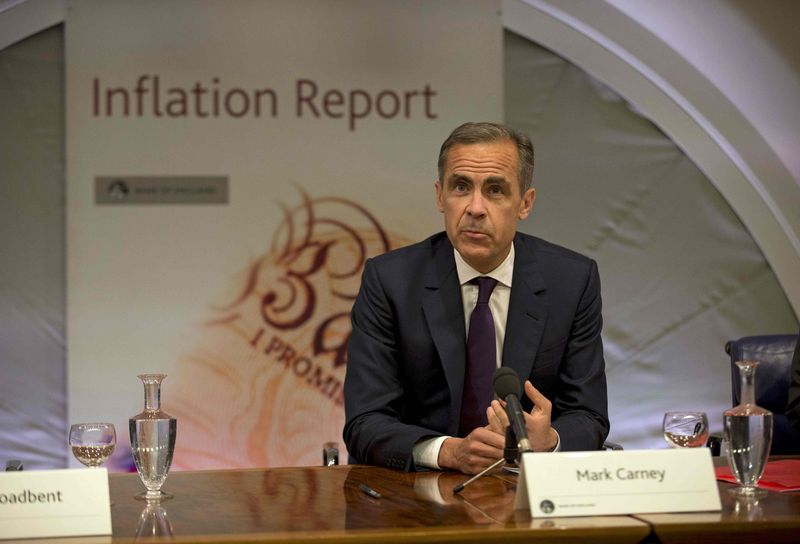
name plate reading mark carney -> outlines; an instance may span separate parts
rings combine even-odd
[[[160,204],[228,204],[228,178],[224,176],[100,176],[95,178],[95,203],[102,205]]]
[[[112,531],[108,479],[108,471],[104,468],[89,469],[68,469],[37,471],[0,472],[0,540],[5,539],[80,536],[93,535],[110,535]]]
[[[523,453],[515,501],[515,509],[529,509],[533,517],[584,516],[675,512],[720,511],[721,504],[709,448],[688,448],[667,450],[643,450],[548,453]]]

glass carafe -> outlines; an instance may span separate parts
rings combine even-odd
[[[756,487],[763,473],[771,446],[773,423],[773,416],[771,412],[755,404],[755,372],[758,365],[757,361],[736,361],[741,381],[740,404],[724,412],[725,437],[727,442],[729,464],[732,472],[740,486],[731,491],[737,495],[751,497],[766,495],[765,491]]]
[[[143,374],[137,376],[143,381],[145,397],[144,411],[129,419],[130,439],[133,457],[139,475],[147,490],[135,498],[150,500],[159,500],[172,496],[160,490],[169,471],[174,453],[177,423],[175,419],[160,409],[160,384],[167,374]]]

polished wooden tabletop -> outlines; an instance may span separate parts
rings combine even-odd
[[[355,465],[349,466],[229,470],[170,473],[164,488],[175,498],[149,505],[133,497],[144,489],[136,474],[115,474],[110,476],[112,508],[113,542],[129,542],[172,537],[173,541],[198,542],[378,542],[385,544],[400,542],[518,542],[532,540],[563,542],[640,542],[652,532],[649,523],[627,516],[545,519],[532,520],[528,513],[514,510],[513,503],[516,487],[516,475],[503,472],[480,479],[455,496],[451,489],[468,478],[460,474],[439,472],[405,473],[388,469]],[[359,489],[359,484],[366,484],[380,493],[382,498],[374,498]]]
[[[735,486],[719,482],[722,512],[595,517],[532,519],[528,512],[513,510],[517,476],[504,471],[481,479],[456,496],[451,489],[468,478],[460,474],[443,472],[403,473],[386,468],[354,466],[227,470],[171,473],[164,488],[175,498],[151,505],[133,498],[144,489],[136,474],[115,474],[110,476],[112,506],[113,542],[155,541],[168,538],[178,542],[352,542],[515,542],[536,540],[546,542],[800,542],[800,493],[770,493],[759,500],[739,500],[727,491]],[[358,487],[363,483],[382,494],[374,499]]]
[[[517,476],[504,471],[481,479],[456,496],[451,489],[468,478],[461,474],[442,472],[404,473],[388,469],[355,465],[351,466],[224,470],[170,473],[164,488],[175,496],[163,502],[148,504],[133,497],[144,490],[137,474],[113,474],[109,476],[113,536],[35,541],[59,544],[103,544],[162,541],[214,543],[290,542],[303,543],[377,542],[384,544],[407,542],[572,542],[635,543],[723,542],[727,543],[800,542],[800,492],[786,493],[771,492],[757,500],[740,500],[728,492],[735,486],[719,482],[722,512],[534,519],[526,512],[513,510]],[[364,483],[382,494],[375,499],[358,488]]]

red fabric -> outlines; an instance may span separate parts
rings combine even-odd
[[[758,487],[774,491],[783,492],[800,490],[800,460],[790,459],[792,460],[785,460],[769,461],[766,466]],[[716,477],[718,480],[736,484],[737,483],[728,465],[715,468]]]

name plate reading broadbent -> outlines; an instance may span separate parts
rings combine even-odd
[[[582,516],[677,512],[721,511],[721,504],[709,448],[687,448],[666,450],[643,450],[548,453],[525,453],[522,457],[515,504],[516,509],[530,509],[532,517]]]
[[[100,176],[95,178],[95,203],[102,205],[162,204],[228,204],[228,178],[224,176]]]
[[[57,470],[6,472],[0,473],[0,540],[6,539],[104,535],[110,535],[112,531],[108,479],[108,471],[104,468],[89,469],[63,469]]]

